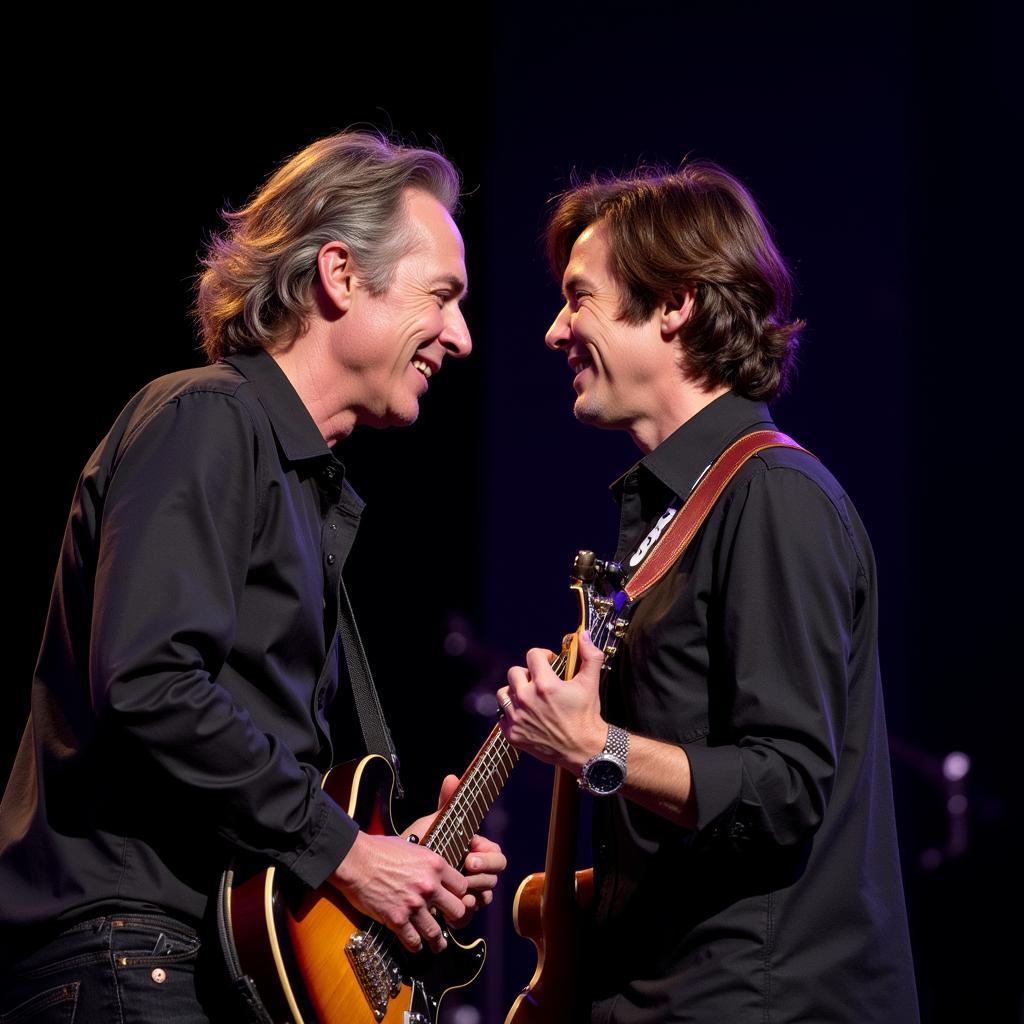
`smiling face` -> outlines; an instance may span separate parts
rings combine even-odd
[[[353,382],[354,398],[351,405],[358,422],[378,427],[413,423],[419,414],[419,398],[427,391],[429,378],[439,370],[446,355],[461,359],[471,351],[471,338],[459,304],[468,289],[462,237],[444,205],[423,191],[409,190],[406,194],[406,219],[412,245],[396,265],[391,285],[384,294],[373,296],[359,278],[359,267],[355,267],[351,307],[345,315],[347,329],[344,344],[337,347],[336,358],[348,381]]]
[[[603,427],[627,429],[635,434],[639,423],[659,413],[659,395],[666,385],[681,380],[675,343],[664,338],[660,310],[640,324],[630,324],[619,318],[622,294],[609,266],[607,230],[600,221],[587,227],[575,242],[563,276],[564,305],[544,338],[549,347],[565,352],[574,377],[573,386],[577,394],[574,410],[577,419]]]

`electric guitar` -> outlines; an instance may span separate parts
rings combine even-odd
[[[531,980],[516,999],[506,1017],[505,1024],[580,1024],[589,1018],[589,1008],[581,1005],[580,958],[587,917],[593,898],[593,869],[575,870],[580,801],[580,789],[573,775],[563,768],[555,769],[544,872],[529,875],[518,887],[513,908],[513,920],[517,933],[533,942],[537,952],[537,966]],[[591,552],[583,551],[576,557],[574,589],[579,593],[583,623],[591,622],[592,641],[605,652],[604,671],[608,668],[627,626],[630,606],[624,591],[619,590],[623,571],[617,563],[597,561]],[[575,675],[578,658],[578,631],[564,640],[562,654],[552,666],[566,680]]]
[[[241,879],[228,872],[222,906],[226,947],[233,976],[249,976],[270,1020],[277,1024],[436,1024],[439,1003],[446,992],[469,984],[479,975],[486,957],[483,939],[462,946],[441,920],[447,946],[443,953],[409,953],[393,933],[351,906],[340,891],[328,882],[313,892],[273,866]],[[472,838],[514,768],[519,756],[496,725],[420,842],[457,868],[462,867]],[[390,810],[395,777],[388,759],[371,754],[360,761],[335,767],[324,777],[323,788],[367,833],[397,835]],[[579,594],[582,621],[576,633],[566,637],[553,669],[567,679],[574,670],[578,631],[587,629],[609,659],[625,623],[619,616],[621,604],[609,593],[610,565],[596,560],[591,552],[578,553],[571,587]]]

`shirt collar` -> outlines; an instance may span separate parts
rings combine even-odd
[[[253,385],[266,412],[283,455],[290,462],[319,459],[323,462],[315,474],[321,489],[358,518],[365,504],[346,479],[344,466],[327,444],[301,399],[275,360],[264,349],[250,349],[226,357],[225,361],[232,365]]]
[[[773,429],[774,425],[766,404],[745,398],[729,391],[712,402],[688,420],[612,485],[612,493],[619,498],[627,480],[643,474],[650,474],[680,497],[685,498],[707,466],[735,440],[755,429]]]
[[[251,349],[227,356],[225,361],[232,365],[254,386],[271,423],[284,455],[291,462],[333,455],[308,411],[284,373],[273,358],[264,349]]]

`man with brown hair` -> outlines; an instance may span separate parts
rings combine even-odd
[[[500,693],[505,734],[519,748],[571,771],[594,796],[595,920],[585,970],[595,1022],[901,1022],[918,1018],[898,858],[877,652],[877,593],[871,544],[849,499],[821,462],[799,448],[770,448],[744,463],[677,564],[637,602],[623,646],[602,682],[602,653],[584,636],[580,674],[566,684],[556,680],[547,650],[533,649]],[[568,359],[580,421],[628,431],[645,455],[613,486],[622,516],[617,560],[632,574],[717,456],[746,433],[775,428],[766,405],[786,383],[802,322],[790,318],[791,277],[751,196],[741,183],[714,164],[693,161],[674,173],[592,181],[562,195],[547,231],[549,256],[566,300],[545,340]]]
[[[334,755],[328,708],[353,668],[338,649],[342,620],[348,613],[340,576],[363,509],[333,448],[359,424],[400,425],[415,421],[421,398],[446,359],[468,356],[472,341],[459,305],[467,286],[462,239],[453,219],[460,184],[454,167],[436,152],[397,146],[371,134],[345,133],[315,142],[282,166],[210,246],[198,292],[197,315],[210,365],[154,380],[130,401],[83,470],[69,519],[33,685],[31,717],[0,810],[1,1013],[38,1020],[239,1020],[219,982],[210,916],[219,875],[239,853],[274,864],[311,889],[332,881],[355,906],[388,925],[410,950],[446,944],[434,910],[455,922],[489,899],[505,859],[495,844],[475,836],[463,875],[434,852],[401,839],[367,834],[319,788]],[[458,780],[447,777],[442,800]]]

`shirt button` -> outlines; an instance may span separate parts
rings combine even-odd
[[[336,469],[331,466],[327,466],[323,471],[323,475],[325,479],[329,480],[333,480],[336,476]]]
[[[329,527],[331,531],[337,531],[338,527],[337,524],[333,522],[329,524]]]
[[[336,560],[336,556],[332,553],[327,555],[327,561],[328,565],[333,565]]]

